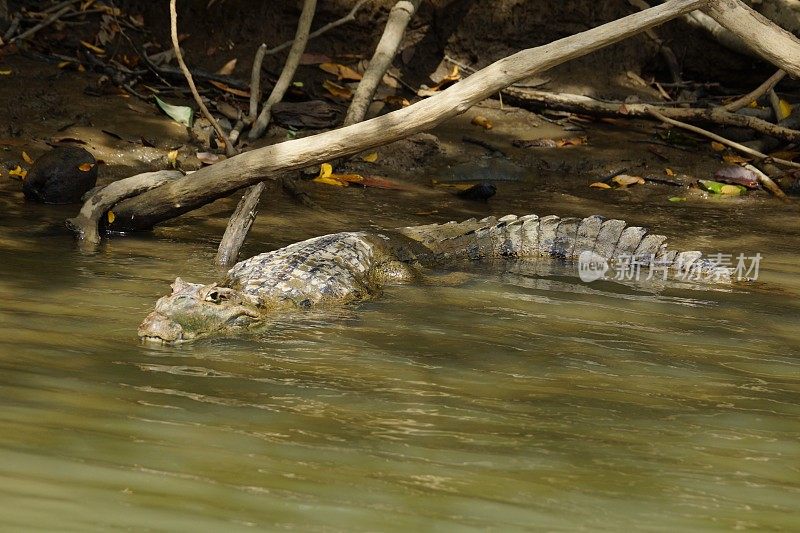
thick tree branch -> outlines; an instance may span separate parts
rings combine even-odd
[[[197,171],[190,179],[181,179],[121,203],[115,209],[118,227],[134,230],[148,229],[157,223],[189,211],[241,188],[262,181],[266,175],[275,180],[282,173],[353,154],[400,139],[417,132],[426,130],[447,119],[458,114],[509,85],[534,74],[618,41],[705,5],[712,0],[671,0],[666,3],[540,47],[522,51],[496,62],[435,96],[383,116],[340,129],[247,152]]]

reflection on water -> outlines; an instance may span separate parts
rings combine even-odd
[[[731,292],[667,291],[657,295],[612,284],[586,285],[568,276],[534,277],[512,268],[476,275],[463,286],[433,285],[390,288],[382,299],[331,315],[276,322],[268,330],[240,338],[207,340],[180,347],[140,346],[135,327],[176,273],[192,280],[210,280],[212,248],[186,225],[150,236],[113,240],[95,256],[81,256],[55,225],[60,212],[29,207],[23,213],[15,197],[4,204],[0,287],[0,524],[13,529],[239,530],[252,528],[316,530],[591,529],[796,529],[800,515],[800,380],[797,250],[776,252],[762,263],[764,285]],[[170,231],[190,238],[170,241]]]

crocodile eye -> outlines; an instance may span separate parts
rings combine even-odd
[[[217,290],[211,290],[207,295],[205,299],[208,301],[215,303],[220,303],[220,302],[228,299],[226,295]]]

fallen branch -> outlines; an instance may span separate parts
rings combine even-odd
[[[534,74],[616,42],[705,5],[711,0],[670,0],[663,4],[540,47],[524,50],[500,60],[432,97],[388,114],[347,127],[250,151],[197,171],[190,179],[181,179],[122,202],[115,209],[117,227],[132,231],[147,229],[160,222],[187,212],[241,188],[263,181],[265,175],[275,180],[284,173],[356,153],[401,139],[415,133],[429,129],[447,119],[461,113],[507,86]]]
[[[772,89],[786,76],[786,72],[779,69],[771,77],[766,80],[758,87],[749,93],[723,106],[726,111],[733,112],[746,107],[751,103],[756,101]]]
[[[69,5],[67,5],[51,15],[38,24],[16,36],[11,38],[8,40],[9,44],[26,39],[32,36],[42,29],[52,24],[64,15],[73,9],[71,4],[76,2],[69,2]]]
[[[366,70],[354,94],[343,124],[347,126],[361,122],[364,118],[378,86],[396,54],[408,24],[418,7],[421,0],[399,0],[391,10],[384,31]]]
[[[788,197],[782,190],[769,176],[754,166],[749,164],[745,164],[744,167],[754,173],[757,177],[760,184],[775,196],[785,201],[788,201]]]
[[[303,7],[298,23],[294,41],[281,74],[257,118],[254,117],[255,109],[254,101],[257,102],[259,90],[258,85],[260,78],[260,60],[256,75],[255,59],[253,70],[253,81],[257,82],[251,90],[250,118],[255,118],[255,120],[248,135],[251,140],[259,138],[263,134],[270,122],[272,106],[281,100],[291,84],[300,61],[301,57],[305,50],[311,25],[316,7],[316,0],[304,0]]]
[[[235,263],[242,245],[256,217],[259,200],[266,186],[263,181],[249,188],[238,204],[236,209],[230,219],[220,243],[215,260],[216,265],[225,266]]]
[[[280,76],[272,90],[258,118],[252,126],[250,135],[260,136],[270,123],[273,106],[282,100],[293,79],[308,41],[310,28],[316,7],[316,0],[304,0],[303,8],[299,19],[294,42]],[[257,213],[257,204],[266,185],[262,182],[247,189],[230,219],[219,245],[215,261],[219,266],[225,266],[235,262]],[[260,78],[260,62],[257,70],[254,62],[253,75],[254,87],[251,91],[250,110],[252,117],[258,97],[258,82]]]
[[[90,244],[97,244],[101,241],[98,225],[101,218],[116,204],[122,200],[135,196],[183,176],[181,172],[174,170],[162,170],[162,171],[143,173],[113,182],[100,190],[86,200],[77,216],[66,220],[66,226],[76,233],[80,240]]]
[[[800,131],[774,124],[761,118],[729,112],[724,107],[706,108],[692,108],[657,106],[645,104],[600,101],[587,96],[563,93],[551,93],[543,91],[525,90],[509,87],[503,91],[519,102],[549,109],[577,113],[630,118],[634,116],[645,117],[652,116],[649,110],[654,109],[662,115],[676,120],[705,122],[723,126],[729,126],[749,128],[769,136],[795,142],[800,141]]]
[[[205,118],[209,121],[216,132],[218,137],[221,138],[225,145],[226,153],[229,157],[237,153],[230,141],[218,122],[208,109],[198,92],[191,73],[188,68],[183,58],[179,42],[177,28],[177,21],[176,0],[170,0],[170,6],[171,38],[176,58],[194,98]]]
[[[800,78],[800,43],[795,36],[780,27],[747,6],[739,0],[712,0],[703,10],[728,31],[738,36],[753,53],[784,70],[793,77]]]
[[[761,160],[769,160],[777,164],[793,168],[800,168],[800,163],[772,157],[753,149],[696,126],[675,120],[667,117],[651,107],[648,112],[654,117],[668,124],[699,134]]]
[[[114,208],[117,229],[127,231],[148,229],[160,222],[190,211],[236,190],[264,180],[264,175],[274,180],[291,171],[356,153],[401,139],[415,133],[429,129],[447,119],[461,113],[505,87],[535,74],[623,39],[698,8],[726,3],[731,0],[669,0],[663,4],[540,47],[524,50],[500,60],[432,97],[391,113],[347,127],[250,151],[197,171],[191,178],[180,178],[159,188],[123,201]],[[800,59],[800,42],[782,34],[781,39],[758,37],[761,45],[772,55],[784,53]],[[758,16],[743,4],[735,2],[739,18]],[[780,32],[777,28],[759,23],[761,33]],[[797,69],[788,61],[780,61],[790,75]],[[741,28],[752,28],[748,21],[740,21]],[[737,31],[737,27],[731,24],[731,31]]]

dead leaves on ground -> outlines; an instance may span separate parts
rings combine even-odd
[[[323,80],[323,86],[333,98],[349,101],[352,98],[353,94],[352,90],[348,88],[341,85],[335,83],[329,80]]]
[[[319,68],[324,71],[337,76],[337,80],[342,81],[342,80],[349,81],[360,81],[363,75],[348,66],[336,63],[327,62],[319,64]]]
[[[335,174],[332,167],[328,162],[321,165],[319,175],[311,181],[318,183],[340,187],[357,186],[396,190],[407,190],[410,188],[402,184],[386,178],[378,176],[364,176],[357,174]]]

